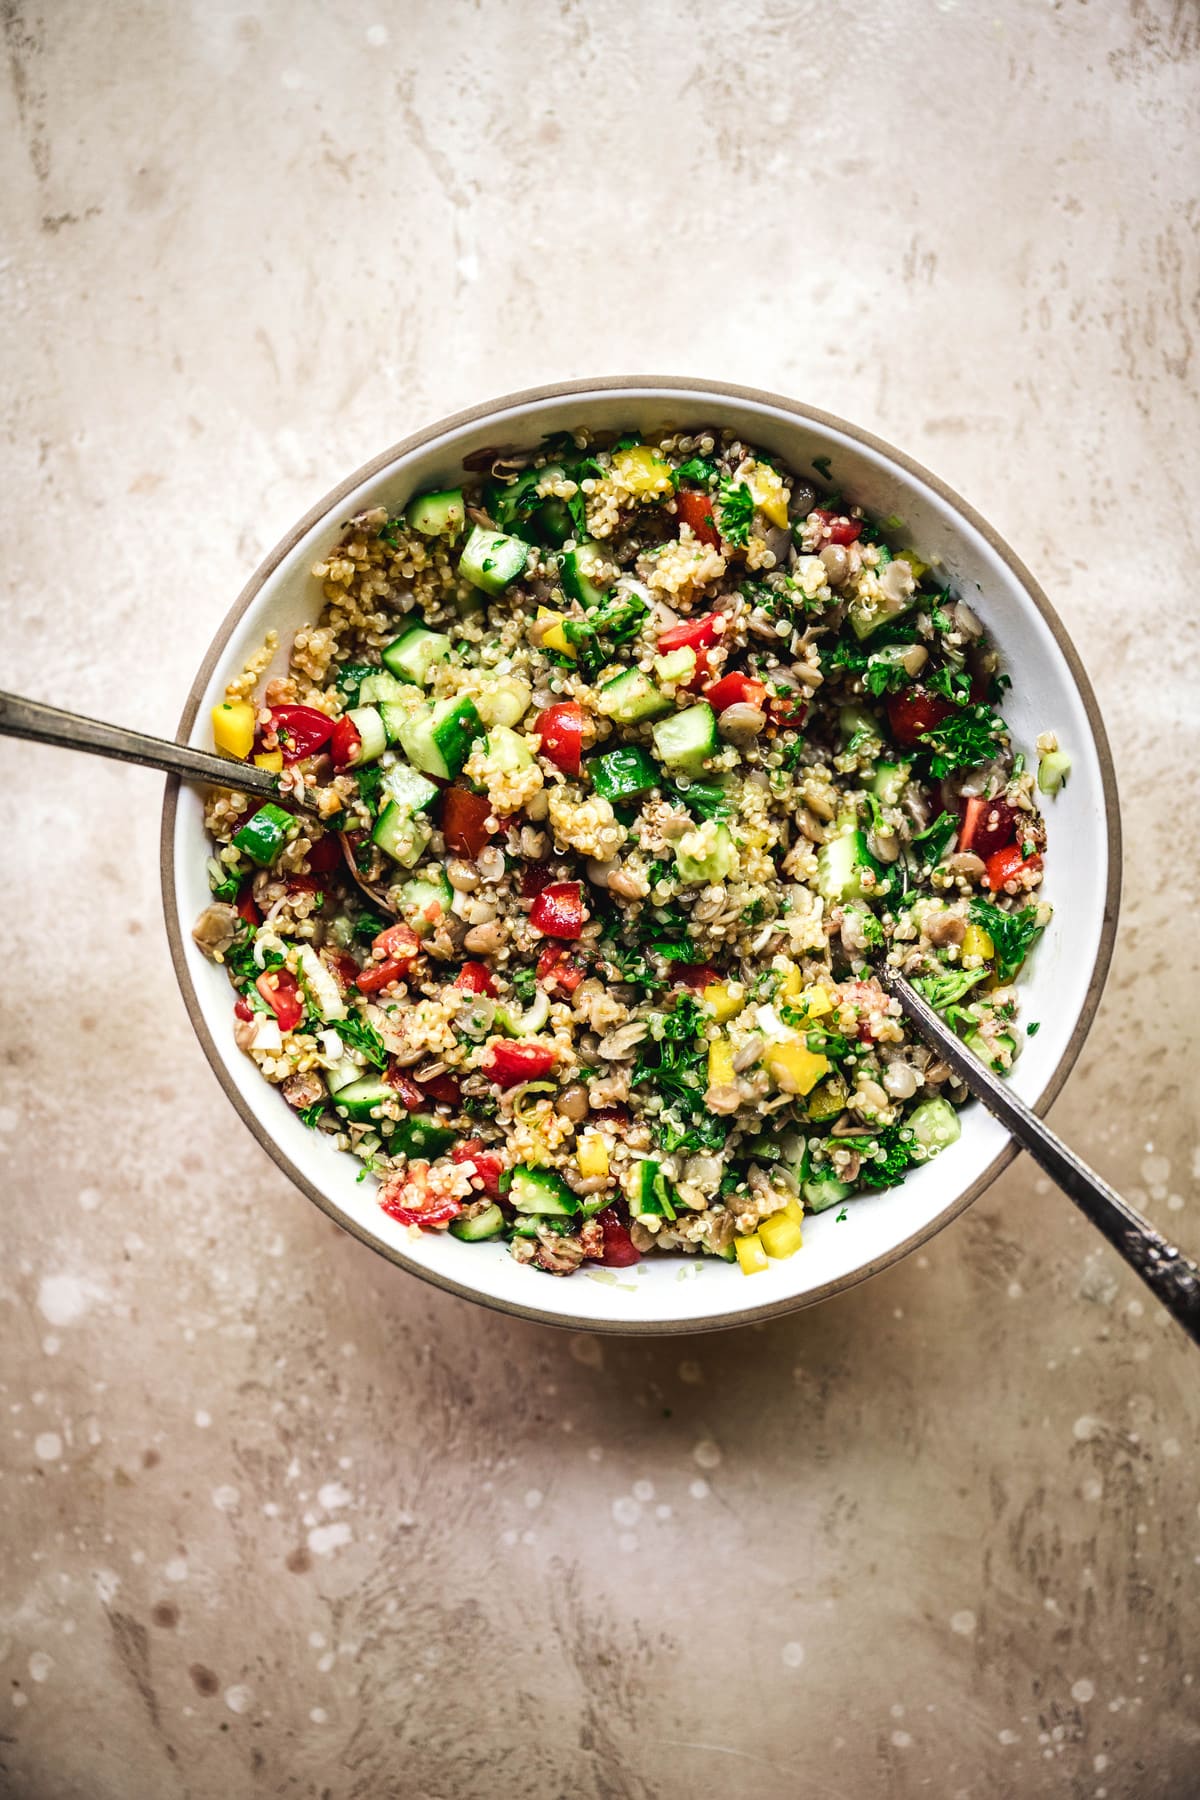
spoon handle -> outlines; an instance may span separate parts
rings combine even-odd
[[[274,798],[278,793],[277,778],[271,771],[122,727],[82,717],[28,699],[0,692],[0,735],[42,742],[155,768],[188,780]]]
[[[1163,1237],[1087,1165],[990,1070],[971,1053],[928,1003],[897,970],[883,964],[878,971],[882,984],[899,999],[906,1014],[970,1090],[1006,1126],[1012,1136],[1071,1199],[1148,1286],[1189,1335],[1200,1344],[1200,1268]]]

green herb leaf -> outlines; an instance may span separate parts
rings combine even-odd
[[[698,486],[711,488],[715,483],[719,467],[715,461],[698,456],[691,456],[676,469],[676,478],[678,483],[690,483]]]
[[[719,483],[720,502],[718,510],[718,527],[722,538],[736,547],[745,547],[748,542],[750,527],[754,517],[755,505],[751,490],[745,482],[736,484],[724,479]]]
[[[324,1115],[327,1109],[327,1100],[322,1099],[311,1106],[298,1111],[297,1115],[303,1125],[310,1129],[315,1129],[319,1121]]]
[[[966,706],[970,701],[972,678],[965,670],[957,669],[948,664],[924,678],[925,687],[947,699],[957,706]]]
[[[827,456],[813,457],[811,466],[817,470],[826,481],[831,480],[831,458]]]
[[[1016,975],[1043,929],[1038,923],[1038,907],[1034,903],[1014,912],[1009,912],[985,900],[977,899],[971,902],[969,912],[973,921],[981,926],[991,936],[995,949],[996,973],[1001,984],[1006,984]]]
[[[965,706],[930,730],[921,734],[921,742],[930,749],[929,770],[932,776],[939,779],[958,769],[976,767],[994,758],[1007,732],[1004,722],[987,705]]]
[[[376,1068],[383,1069],[387,1065],[388,1053],[380,1035],[363,1015],[352,1011],[345,1019],[337,1021],[336,1029],[344,1044],[358,1051]]]
[[[939,1012],[958,1001],[988,974],[986,967],[974,970],[947,969],[936,975],[914,978],[913,984],[935,1010]]]

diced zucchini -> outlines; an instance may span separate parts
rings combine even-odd
[[[867,745],[882,746],[883,732],[879,721],[873,714],[858,706],[851,704],[839,708],[839,727],[846,751],[860,751]]]
[[[500,1207],[493,1202],[473,1217],[460,1217],[451,1221],[449,1227],[450,1234],[461,1241],[470,1242],[486,1241],[502,1234],[505,1226],[505,1219]]]
[[[876,762],[870,789],[882,804],[890,806],[898,805],[911,771],[911,763]]]
[[[551,1170],[522,1166],[514,1169],[508,1198],[519,1213],[528,1214],[568,1216],[580,1211],[580,1200],[557,1173]]]
[[[697,778],[703,773],[705,762],[718,752],[719,746],[715,714],[707,701],[701,701],[661,720],[654,727],[652,733],[656,753],[667,768]]]
[[[444,916],[449,914],[453,898],[453,890],[443,869],[438,869],[424,876],[410,878],[401,889],[399,910],[402,917],[422,939],[428,936]]]
[[[411,868],[418,862],[433,834],[433,828],[429,820],[421,813],[414,814],[395,801],[388,801],[380,814],[372,832],[372,841],[402,867]]]
[[[802,1191],[806,1209],[812,1213],[819,1213],[849,1198],[855,1192],[852,1184],[839,1180],[827,1173],[812,1177],[803,1183]]]
[[[527,469],[511,483],[491,485],[486,496],[489,512],[499,526],[532,542],[555,545],[564,542],[575,530],[570,512],[565,502],[554,496],[539,497],[537,490],[542,484],[564,476],[561,464],[548,464],[542,467]]]
[[[892,875],[870,854],[865,836],[852,815],[845,815],[833,836],[828,838],[818,854],[816,887],[824,898],[831,901],[878,898],[889,893],[893,884]]]
[[[560,559],[560,577],[563,589],[567,596],[580,602],[586,609],[604,604],[608,589],[601,587],[596,579],[596,567],[604,560],[602,549],[594,540],[586,538],[579,541],[573,550],[564,553]]]
[[[388,746],[387,733],[379,710],[372,706],[360,706],[348,712],[346,716],[352,723],[361,741],[352,766],[359,767],[377,760]]]
[[[381,657],[388,670],[400,681],[423,687],[430,682],[436,664],[447,659],[451,651],[451,639],[443,633],[432,631],[418,620],[411,620],[399,635],[383,648]]]
[[[952,1144],[961,1136],[961,1126],[957,1111],[944,1099],[937,1096],[918,1105],[905,1122],[931,1157]]]
[[[362,1077],[339,1089],[334,1100],[335,1110],[354,1121],[364,1121],[381,1116],[378,1109],[387,1101],[396,1099],[396,1090],[380,1077],[373,1074]]]
[[[427,536],[457,536],[465,523],[465,508],[463,491],[458,489],[427,492],[417,496],[410,502],[406,510],[406,519],[410,527]]]
[[[411,764],[424,773],[442,779],[451,779],[460,773],[468,757],[473,740],[482,734],[482,725],[473,702],[467,696],[453,696],[410,714],[399,726],[399,740]]]
[[[403,704],[412,698],[410,687],[399,680],[388,669],[379,669],[364,678],[359,687],[357,703],[361,705],[369,704],[380,705],[384,703]]]
[[[519,676],[496,676],[486,689],[473,697],[477,712],[483,724],[488,727],[501,725],[511,728],[517,725],[529,710],[532,698],[532,690],[529,682]]]
[[[438,796],[440,790],[432,781],[405,763],[397,763],[384,774],[380,785],[381,796],[394,802],[406,812],[414,814],[426,810]]]
[[[660,692],[643,672],[637,669],[630,669],[602,683],[597,692],[597,708],[604,715],[620,723],[631,724],[660,718],[672,709],[673,703]]]
[[[459,1134],[454,1128],[432,1115],[412,1113],[405,1116],[396,1127],[390,1138],[388,1149],[390,1156],[403,1155],[410,1160],[434,1160],[445,1152],[457,1141]]]
[[[628,746],[611,751],[592,760],[588,766],[596,792],[611,802],[620,803],[641,795],[659,784],[661,776],[656,765],[644,750],[636,746]]]
[[[631,1201],[631,1210],[636,1216],[655,1215],[674,1221],[676,1215],[668,1182],[656,1160],[647,1159],[639,1163],[635,1172],[634,1189]]]
[[[523,539],[488,530],[477,525],[472,530],[461,555],[458,569],[463,578],[483,592],[495,595],[501,593],[524,573],[530,548]]]

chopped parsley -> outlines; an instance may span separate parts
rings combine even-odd
[[[948,664],[926,677],[924,684],[929,691],[936,693],[958,706],[966,706],[970,701],[972,678],[965,670],[957,669]]]
[[[1043,929],[1038,923],[1038,906],[1032,903],[1015,912],[1008,912],[985,900],[975,899],[970,903],[969,912],[973,921],[984,929],[992,939],[995,949],[996,973],[1002,985],[1009,982],[1018,972]]]
[[[209,870],[209,885],[214,899],[218,901],[231,902],[237,898],[244,876],[236,870],[230,870],[222,865],[225,872],[214,881],[214,870]]]
[[[675,803],[704,819],[724,820],[731,816],[733,808],[729,790],[717,781],[693,781],[685,791],[671,784],[667,790],[668,798]]]
[[[675,470],[677,482],[687,482],[703,487],[711,488],[716,482],[718,467],[715,461],[698,456],[691,456]]]
[[[1002,721],[987,705],[967,705],[928,731],[921,734],[921,742],[930,749],[929,770],[932,776],[939,779],[959,769],[976,767],[994,758],[1007,729]]]
[[[743,548],[747,545],[755,510],[754,497],[745,481],[735,484],[723,478],[719,487],[720,501],[718,512],[718,526],[721,536],[733,546]]]
[[[536,975],[533,967],[525,966],[511,970],[509,978],[514,994],[524,1005],[532,1001],[536,988]]]
[[[358,1051],[376,1068],[383,1069],[387,1065],[388,1053],[380,1035],[364,1016],[351,1012],[346,1018],[337,1022],[336,1029],[344,1044]]]
[[[322,1099],[309,1107],[298,1110],[297,1115],[303,1125],[309,1129],[315,1129],[319,1121],[325,1114],[327,1107],[326,1099]]]
[[[931,867],[939,861],[948,845],[959,829],[959,818],[949,811],[943,811],[930,826],[912,838],[912,848],[917,851],[924,866]]]
[[[1033,1021],[1026,1025],[1026,1034],[1030,1037],[1035,1036],[1040,1028],[1040,1021]]]
[[[648,1035],[638,1047],[638,1056],[631,1079],[631,1087],[648,1085],[694,1128],[708,1116],[703,1106],[706,1086],[707,1048],[701,1035],[706,1019],[694,997],[689,994],[681,994],[671,1011],[660,1016],[659,1032]]]
[[[831,458],[827,456],[821,456],[812,459],[811,466],[817,470],[826,481],[831,480]]]
[[[383,777],[383,771],[376,763],[355,770],[354,773],[360,796],[366,805],[373,809],[377,806],[380,788]]]
[[[354,938],[361,942],[371,942],[388,928],[388,922],[382,918],[368,910],[364,910],[355,921],[353,931]]]

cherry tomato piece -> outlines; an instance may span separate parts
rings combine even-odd
[[[555,1051],[547,1045],[525,1042],[500,1041],[492,1045],[486,1054],[482,1067],[484,1073],[501,1087],[507,1088],[526,1081],[539,1079],[548,1073],[555,1063]]]
[[[734,671],[727,674],[705,691],[705,697],[715,712],[719,713],[734,704],[743,704],[761,708],[767,693],[765,684],[740,671]]]
[[[471,1139],[458,1142],[450,1152],[452,1161],[457,1164],[468,1162],[473,1163],[475,1176],[482,1184],[484,1193],[493,1198],[500,1198],[500,1179],[504,1169],[503,1157],[497,1152],[484,1150],[481,1140]]]
[[[372,944],[372,952],[388,960],[411,963],[421,954],[422,946],[421,940],[413,928],[404,923],[396,923],[377,935]]]
[[[424,1098],[456,1110],[461,1106],[461,1091],[457,1079],[449,1073],[443,1074],[421,1082],[420,1088]]]
[[[697,650],[709,648],[716,644],[726,627],[725,616],[719,613],[711,613],[697,618],[684,621],[665,630],[658,638],[658,650],[662,653],[687,647]]]
[[[495,997],[497,990],[490,971],[484,963],[473,961],[464,964],[454,984],[458,988],[474,993]]]
[[[284,763],[290,764],[312,755],[328,743],[335,730],[335,722],[318,709],[298,704],[285,704],[271,709],[270,726],[277,736]]]
[[[988,885],[993,893],[1000,891],[1023,870],[1041,868],[1041,859],[1039,854],[1026,858],[1018,844],[1014,843],[995,852],[986,859],[986,877]]]
[[[560,882],[548,885],[537,895],[530,912],[530,922],[546,935],[568,940],[580,938],[584,921],[584,913],[581,884],[577,882]]]
[[[693,964],[679,962],[671,964],[671,977],[674,982],[692,989],[701,990],[719,979],[717,971],[709,965]]]
[[[421,1089],[417,1084],[402,1068],[391,1062],[388,1067],[384,1078],[389,1086],[395,1091],[400,1102],[408,1111],[415,1111],[423,1105],[424,1097]]]
[[[235,1016],[242,1021],[251,1021],[255,1015],[253,1009],[243,997],[239,996],[234,1005]]]
[[[351,719],[347,716],[339,720],[334,727],[330,741],[330,751],[335,767],[342,769],[354,767],[361,752],[362,744],[361,735]]]
[[[711,494],[697,489],[681,489],[676,495],[676,512],[680,521],[687,524],[697,539],[717,549],[720,544],[720,534],[716,524]]]
[[[328,833],[311,844],[308,854],[309,867],[314,873],[325,874],[333,873],[341,867],[343,859],[339,841],[335,833]]]
[[[296,977],[286,969],[281,967],[267,970],[256,979],[257,991],[274,1013],[281,1031],[288,1032],[299,1024],[304,1014],[304,1003]]]
[[[919,686],[913,686],[889,696],[887,703],[888,718],[892,733],[898,743],[907,748],[919,747],[922,734],[931,730],[955,710],[951,703]]]
[[[985,860],[1013,841],[1016,827],[1016,811],[1002,799],[988,800],[970,796],[964,802],[958,847],[960,851],[971,851]]]
[[[548,988],[558,988],[567,995],[572,994],[585,978],[585,971],[560,944],[545,947],[540,954],[536,969],[536,979]]]
[[[485,795],[476,794],[468,788],[452,787],[444,791],[441,806],[441,826],[447,849],[453,854],[474,860],[488,843],[490,834],[486,824],[491,815],[491,803]]]
[[[534,730],[541,737],[543,754],[565,773],[575,776],[581,772],[582,760],[583,709],[578,702],[558,702],[544,709],[539,715]]]
[[[814,509],[815,514],[822,522],[822,536],[827,543],[846,546],[856,541],[863,530],[863,521],[822,509]]]
[[[600,1259],[603,1265],[609,1267],[630,1267],[641,1260],[641,1255],[633,1243],[628,1226],[621,1220],[614,1207],[608,1207],[596,1215],[603,1232],[603,1253]]]
[[[356,985],[360,993],[369,994],[382,990],[394,982],[403,980],[410,970],[411,960],[402,961],[391,960],[380,963],[371,963],[358,974]]]
[[[238,916],[253,928],[257,928],[262,919],[262,914],[253,897],[251,877],[244,885],[239,894],[236,906]]]

